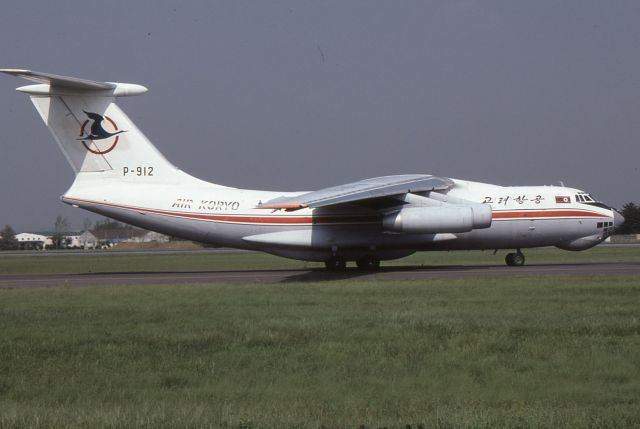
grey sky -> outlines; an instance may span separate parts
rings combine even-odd
[[[506,185],[564,183],[587,190],[613,206],[640,199],[638,188],[640,176],[640,1],[317,1],[313,2],[211,1],[98,2],[5,0],[0,15],[0,67],[24,68],[91,79],[139,83],[151,89],[145,96],[121,99],[119,104],[173,164],[202,179],[232,186],[273,190],[310,190],[381,174],[426,173]],[[72,171],[26,96],[13,90],[26,82],[0,75],[0,222],[21,230],[50,229],[57,214],[66,215],[78,230],[87,214],[57,201],[74,179]]]

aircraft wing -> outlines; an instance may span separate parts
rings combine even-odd
[[[296,210],[304,208],[316,208],[348,203],[358,202],[378,198],[422,192],[448,190],[455,184],[451,179],[429,175],[394,175],[367,179],[359,181],[323,189],[291,197],[280,197],[261,204],[256,208]]]

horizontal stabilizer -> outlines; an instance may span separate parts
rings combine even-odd
[[[137,95],[147,92],[147,88],[142,85],[110,82],[102,82],[84,79],[22,69],[0,69],[0,72],[22,78],[40,84],[18,88],[19,91],[35,95],[47,95],[62,92],[68,93],[94,91],[107,92],[108,95],[119,96]]]
[[[77,78],[62,76],[29,70],[15,69],[0,69],[0,72],[16,76],[38,83],[61,87],[90,90],[106,90],[115,88],[115,84],[111,83],[107,83]]]

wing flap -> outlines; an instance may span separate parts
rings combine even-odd
[[[327,188],[303,194],[293,197],[281,197],[266,202],[258,207],[265,209],[278,209],[295,210],[308,207],[317,208],[378,198],[411,193],[446,190],[451,188],[454,184],[452,180],[447,178],[428,175],[399,175],[373,178]]]

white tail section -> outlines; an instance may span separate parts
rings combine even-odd
[[[147,89],[139,85],[90,81],[82,79],[24,70],[0,70],[2,72],[25,78],[40,83],[19,88],[19,91],[27,93],[67,159],[76,173],[113,172],[115,176],[125,179],[136,176],[136,182],[164,182],[187,176],[167,161],[164,157],[115,103],[116,97],[143,94]]]
[[[127,169],[133,172],[139,167],[152,169],[151,174],[164,174],[175,169],[152,144],[114,102],[113,98],[95,96],[53,95],[48,97],[32,96],[31,98],[42,119],[49,128],[75,172],[91,172],[115,170],[126,175]]]

